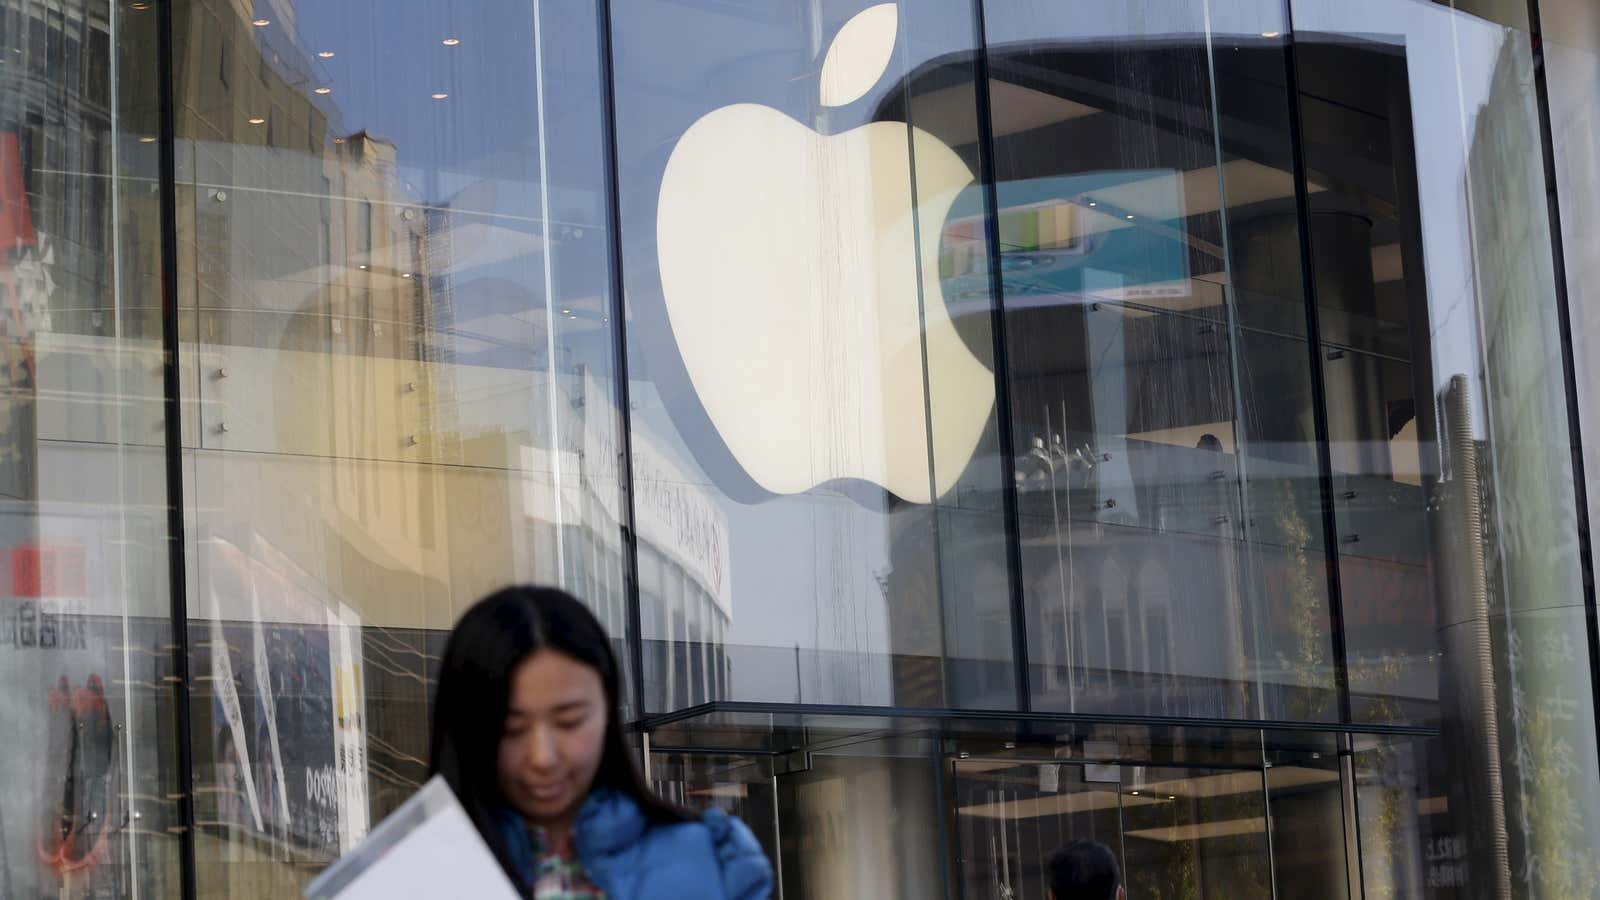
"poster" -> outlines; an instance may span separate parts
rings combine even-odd
[[[209,550],[209,670],[213,678],[211,728],[217,821],[257,833],[293,856],[328,862],[354,846],[367,834],[369,821],[364,687],[360,618],[269,544],[253,536],[247,552],[228,540],[212,539]]]

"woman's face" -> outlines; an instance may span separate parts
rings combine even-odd
[[[504,733],[499,750],[498,779],[503,796],[524,818],[537,825],[568,824],[592,786],[601,760],[609,708],[599,672],[558,650],[545,648],[525,659],[513,673]]]

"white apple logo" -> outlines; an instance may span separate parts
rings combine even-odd
[[[698,399],[734,457],[763,489],[778,494],[795,494],[840,478],[874,482],[906,501],[928,503],[954,486],[979,444],[994,403],[993,375],[954,329],[941,291],[938,264],[941,230],[953,202],[974,177],[964,162],[942,141],[902,122],[875,122],[838,134],[822,135],[766,105],[735,104],[712,111],[691,125],[673,149],[663,175],[656,218],[660,277],[671,331]],[[838,107],[864,96],[888,65],[895,44],[896,6],[888,2],[858,13],[838,33],[821,68],[821,101]]]

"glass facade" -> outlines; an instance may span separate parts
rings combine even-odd
[[[421,785],[438,655],[457,615],[486,591],[513,581],[561,584],[597,610],[627,671],[625,707],[652,784],[677,802],[725,807],[748,821],[774,860],[783,897],[1044,898],[1049,853],[1078,836],[1104,841],[1123,863],[1130,898],[1567,898],[1600,896],[1599,670],[1590,532],[1598,459],[1594,229],[1600,226],[1600,18],[1577,0],[897,0],[581,0],[447,4],[408,0],[0,0],[0,527],[0,749],[0,897],[292,896]]]

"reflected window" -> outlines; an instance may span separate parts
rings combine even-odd
[[[1005,532],[994,382],[990,294],[964,266],[985,258],[981,211],[971,10],[946,1],[872,5],[818,0],[794,8],[732,11],[722,3],[631,0],[614,6],[618,146],[636,500],[640,541],[682,568],[685,595],[727,656],[732,692],[711,699],[959,706],[1014,706]],[[647,613],[645,639],[653,654],[693,655],[678,632],[651,630]],[[692,702],[686,686],[650,698],[664,712]],[[938,85],[919,83],[914,73],[936,66],[946,74]],[[961,247],[946,246],[951,227],[964,234]],[[705,52],[681,54],[686,39]]]
[[[185,492],[192,566],[189,634],[193,645],[198,872],[201,892],[274,897],[298,892],[307,875],[351,848],[426,777],[428,715],[438,650],[458,614],[487,591],[510,582],[558,583],[583,596],[624,650],[627,504],[618,477],[620,438],[606,168],[594,149],[602,139],[599,18],[593,4],[449,8],[423,3],[299,6],[266,17],[218,0],[174,3],[177,114],[179,283],[182,341]]]

